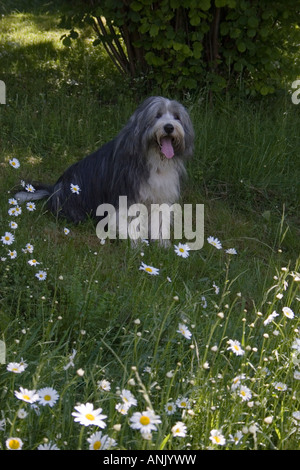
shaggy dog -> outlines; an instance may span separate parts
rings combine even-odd
[[[180,180],[185,173],[184,160],[193,154],[194,134],[193,127],[187,111],[179,102],[158,96],[148,98],[138,107],[125,126],[115,138],[88,156],[69,167],[54,185],[34,184],[35,192],[30,194],[25,191],[18,192],[15,197],[21,202],[30,201],[47,198],[48,207],[54,214],[58,214],[75,223],[81,222],[88,216],[96,218],[98,206],[102,204],[112,204],[118,211],[119,197],[126,196],[128,205],[139,203],[148,207],[152,204],[165,204],[171,205],[178,201],[180,194]],[[72,193],[71,188],[73,184],[79,186],[79,193]],[[155,238],[150,232],[149,238]]]

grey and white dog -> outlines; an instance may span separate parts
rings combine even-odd
[[[48,185],[33,183],[36,191],[30,194],[24,190],[19,192],[15,195],[19,202],[31,201],[46,198],[49,209],[55,214],[58,214],[77,224],[88,216],[96,217],[97,207],[102,204],[111,204],[118,210],[119,196],[127,196],[128,205],[136,203],[144,204],[148,206],[152,204],[165,204],[171,205],[178,201],[180,194],[180,184],[181,178],[185,173],[184,161],[193,154],[194,134],[191,120],[185,107],[176,101],[157,96],[148,98],[140,105],[117,136],[90,155],[75,163],[66,170],[54,185]],[[73,194],[70,189],[71,185],[77,185],[80,189],[80,194]]]

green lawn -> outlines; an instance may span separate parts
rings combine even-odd
[[[42,201],[32,213],[22,206],[22,215],[9,217],[10,201],[21,180],[55,181],[67,166],[109,140],[120,130],[143,97],[138,88],[119,77],[101,49],[93,47],[88,33],[70,49],[63,48],[60,38],[65,31],[58,28],[59,12],[54,2],[42,7],[37,0],[25,8],[10,7],[14,2],[6,2],[1,20],[0,40],[1,78],[6,84],[7,104],[0,107],[0,179],[2,194],[0,205],[1,237],[8,231],[16,236],[12,244],[0,246],[0,338],[6,346],[6,358],[0,366],[0,447],[6,449],[8,438],[21,439],[24,449],[31,450],[50,442],[65,450],[90,448],[88,440],[97,430],[96,444],[110,445],[117,449],[299,449],[299,341],[299,110],[285,94],[256,101],[219,98],[212,107],[204,94],[180,98],[190,111],[196,134],[195,155],[188,165],[188,182],[183,186],[182,202],[205,205],[205,244],[201,250],[191,251],[188,258],[178,257],[173,248],[163,249],[153,243],[133,249],[126,241],[99,243],[92,220],[75,227],[47,213]],[[87,403],[103,410],[105,426],[84,426],[74,420],[74,406]],[[30,391],[51,387],[59,394],[52,407],[44,399],[30,404]],[[157,428],[146,434],[132,428],[132,419],[138,411]],[[142,262],[159,269],[159,275],[153,276],[140,269]],[[137,402],[128,408],[121,390],[129,390]],[[223,249],[217,249],[206,240],[210,235],[220,240]],[[8,163],[13,157],[19,160],[21,168],[15,169]],[[48,275],[43,282],[34,275],[41,269]],[[28,242],[34,246],[33,254],[22,252]],[[14,394],[21,388],[28,389],[21,399]],[[34,258],[41,264],[32,267],[27,261]],[[16,250],[17,257],[10,259],[8,250]],[[236,248],[237,255],[225,253],[228,248]],[[8,224],[13,220],[18,226],[14,231]],[[104,441],[107,434],[113,441]],[[178,325],[185,325],[186,333]]]

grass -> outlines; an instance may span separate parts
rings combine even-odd
[[[203,93],[196,97],[186,96],[183,100],[190,111],[197,137],[195,155],[188,166],[189,182],[183,189],[183,201],[205,204],[205,245],[185,259],[177,256],[173,249],[165,250],[153,245],[133,249],[125,242],[99,243],[92,220],[77,227],[67,225],[71,233],[64,235],[65,223],[46,212],[41,202],[32,213],[22,206],[22,214],[14,219],[18,226],[13,245],[1,245],[0,308],[1,338],[6,347],[6,359],[0,367],[1,413],[0,446],[5,449],[7,438],[21,438],[24,449],[33,450],[48,442],[54,443],[61,449],[89,449],[88,439],[99,428],[80,426],[71,415],[76,405],[90,403],[107,415],[104,433],[114,439],[117,449],[135,450],[264,449],[299,449],[299,358],[299,234],[298,226],[299,176],[298,166],[299,124],[298,110],[288,96],[270,98],[256,103],[243,100],[221,100],[212,108]],[[64,32],[57,27],[57,6],[54,2],[41,7],[39,2],[28,2],[28,9],[11,9],[8,1],[1,22],[0,48],[3,76],[7,89],[7,105],[0,108],[1,144],[1,186],[3,190],[0,207],[1,236],[9,230],[8,201],[23,178],[53,182],[67,166],[113,137],[124,124],[142,97],[113,71],[103,51],[92,47],[89,39],[77,43],[68,51],[61,46],[60,37]],[[54,406],[26,403],[14,395],[22,387],[32,391],[52,386],[60,395]],[[131,427],[130,419],[136,411],[143,412],[151,408],[162,421],[147,439]],[[137,401],[124,415],[114,407],[121,402],[120,391],[129,389]],[[139,269],[142,261],[159,269],[159,276],[151,276]],[[165,404],[179,400],[187,403],[172,414],[166,413]],[[23,361],[28,365],[20,374],[7,370],[8,364]],[[185,438],[173,435],[172,428],[178,421],[186,425]],[[223,244],[219,251],[207,242],[207,236],[217,237]],[[230,340],[239,342],[242,356],[230,349]],[[39,269],[47,271],[46,281],[40,281],[34,276]],[[20,169],[11,168],[8,161],[14,157],[20,160]],[[191,334],[190,338],[179,333],[179,324],[184,324]],[[33,255],[21,251],[28,242],[34,246]],[[35,268],[27,263],[33,256],[41,263]],[[288,306],[295,315],[291,319],[281,310]],[[110,390],[101,389],[101,380],[109,380]],[[17,258],[9,259],[8,249],[17,250]],[[222,436],[211,439],[211,430],[218,430]],[[269,323],[264,321],[275,311],[279,314]],[[238,255],[230,255],[224,250],[235,247]]]

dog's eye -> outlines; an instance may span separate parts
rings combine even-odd
[[[162,113],[160,112],[158,112],[156,116],[157,120],[158,119],[162,117]]]
[[[179,120],[180,122],[180,116],[177,114],[175,114],[174,117],[175,120]]]

